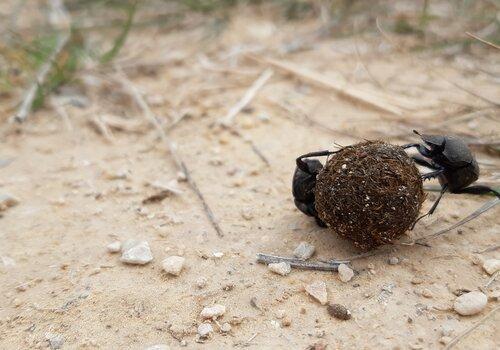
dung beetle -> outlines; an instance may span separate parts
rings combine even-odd
[[[469,186],[477,180],[480,172],[478,163],[465,141],[455,136],[445,135],[434,135],[420,134],[417,130],[412,130],[415,134],[419,135],[424,143],[414,143],[403,145],[405,149],[415,147],[421,156],[416,155],[412,157],[417,164],[428,168],[433,171],[422,175],[423,180],[438,178],[441,185],[441,190],[437,199],[428,212],[416,220],[413,226],[421,219],[426,216],[433,214],[441,199],[445,192],[476,194],[480,195],[490,193],[492,193],[500,198],[500,193],[487,186],[479,185]]]
[[[328,156],[337,152],[327,151],[320,151],[304,154],[296,159],[296,167],[293,178],[292,185],[292,194],[293,192],[295,206],[302,212],[307,215],[315,218],[317,224],[321,227],[328,227],[318,216],[315,206],[315,199],[314,190],[316,183],[316,178],[323,167],[322,163],[315,159],[306,159],[312,157]]]

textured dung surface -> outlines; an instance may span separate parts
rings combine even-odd
[[[316,198],[316,208],[321,219],[340,235],[353,241],[355,245],[363,249],[369,249],[382,244],[390,243],[410,228],[418,215],[423,201],[425,197],[419,172],[413,162],[401,147],[378,141],[368,141],[344,148],[330,158],[325,167],[318,176],[315,192]]]

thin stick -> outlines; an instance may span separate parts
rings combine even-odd
[[[430,238],[434,238],[450,231],[461,226],[470,221],[474,219],[488,210],[494,207],[500,203],[500,198],[496,198],[491,200],[475,211],[463,219],[447,228],[434,233],[415,240],[415,243],[420,243]]]
[[[47,60],[41,67],[38,72],[33,82],[25,94],[22,102],[16,113],[12,118],[15,121],[19,123],[26,121],[32,108],[35,99],[37,95],[38,90],[42,87],[57,58],[69,40],[70,36],[67,32],[59,37],[56,46]]]
[[[496,271],[493,275],[484,286],[484,289],[486,289],[493,283],[500,273],[500,271]]]
[[[496,49],[500,50],[500,46],[497,45],[493,43],[479,37],[469,32],[465,32],[465,34],[483,43]]]
[[[321,87],[334,90],[339,95],[364,104],[385,112],[399,116],[403,116],[403,111],[399,108],[382,100],[376,96],[356,88],[347,86],[344,82],[338,81],[334,81],[324,76],[324,75],[286,61],[282,61],[270,58],[263,58],[249,55],[248,57],[256,61],[266,63],[287,72]]]
[[[266,69],[259,77],[250,87],[243,96],[228,112],[225,117],[218,121],[223,125],[231,125],[235,117],[251,102],[258,92],[272,76],[274,73],[272,69]]]
[[[482,250],[476,251],[475,252],[475,253],[480,254],[487,252],[494,251],[500,248],[500,244],[496,244],[498,245],[494,245],[486,248]]]
[[[245,143],[249,144],[253,152],[268,166],[270,166],[270,162],[269,161],[262,152],[253,141],[249,138],[245,137],[242,133],[232,126],[231,125],[227,125],[221,124],[223,127],[227,129],[236,136],[242,139]]]
[[[444,350],[448,350],[455,346],[458,342],[469,334],[480,325],[489,318],[496,312],[500,309],[500,306],[498,306],[492,310],[485,316],[476,323],[461,334],[457,336],[453,339],[445,346]]]
[[[183,172],[189,185],[196,194],[201,202],[208,219],[219,237],[223,237],[224,235],[210,207],[201,191],[192,177],[190,172],[186,165],[177,152],[177,147],[173,142],[169,140],[165,132],[152,112],[149,106],[135,85],[128,79],[123,71],[117,67],[117,69],[122,86],[129,92],[143,112],[143,115],[148,119],[158,132],[168,151],[171,155],[178,169]]]
[[[322,271],[338,271],[338,266],[343,263],[350,263],[347,260],[343,261],[338,261],[332,260],[328,262],[308,262],[301,259],[284,257],[264,254],[259,252],[257,255],[257,262],[264,264],[277,263],[281,262],[285,262],[289,263],[291,267],[302,269]]]

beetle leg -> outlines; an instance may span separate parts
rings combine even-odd
[[[412,158],[417,164],[434,170],[440,170],[441,168],[435,164],[431,162],[430,162],[426,159],[417,155],[412,156]]]
[[[487,186],[481,185],[474,185],[476,186],[472,186],[461,189],[457,191],[454,191],[454,193],[459,193],[476,194],[481,195],[485,194],[492,193],[499,198],[500,198],[500,193],[497,191]]]
[[[440,169],[433,171],[429,173],[421,175],[423,181],[428,180],[435,178],[442,174],[444,171],[443,169]]]
[[[432,151],[428,149],[424,146],[422,144],[416,143],[409,143],[411,144],[407,144],[400,146],[405,149],[415,147],[419,153],[425,157],[430,158],[431,158],[432,154]]]
[[[337,151],[329,151],[324,151],[312,152],[302,155],[296,159],[296,163],[297,167],[308,174],[312,175],[316,175],[310,170],[308,166],[302,159],[305,158],[312,157],[327,156],[339,152]]]
[[[442,188],[440,193],[437,199],[432,206],[429,211],[425,214],[416,219],[411,228],[411,230],[413,230],[417,222],[423,218],[427,216],[429,216],[433,214],[439,203],[442,197],[447,190],[448,189],[448,185],[446,183]]]

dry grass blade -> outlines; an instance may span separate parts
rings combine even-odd
[[[476,323],[461,334],[457,336],[453,339],[445,346],[444,350],[448,350],[454,347],[458,342],[469,334],[480,325],[489,318],[497,312],[500,308],[500,306],[497,306],[492,310],[485,316]]]
[[[158,132],[168,151],[171,155],[177,167],[185,176],[190,186],[196,194],[201,202],[208,218],[214,229],[219,237],[223,237],[224,235],[212,211],[205,198],[193,178],[185,163],[178,154],[176,145],[167,137],[165,132],[142,95],[136,87],[126,76],[122,69],[117,68],[119,75],[118,79],[122,85],[129,93],[133,97],[137,104],[141,109],[144,115],[151,123]]]
[[[250,87],[243,96],[228,112],[225,117],[219,120],[220,124],[227,126],[231,125],[235,117],[251,102],[258,92],[272,76],[274,72],[272,69],[266,69],[259,77]]]
[[[416,240],[415,243],[421,243],[428,239],[437,237],[463,225],[470,221],[471,221],[487,211],[492,208],[499,204],[500,204],[500,198],[496,198],[491,200],[475,211],[463,219],[447,228],[434,233],[423,237]]]
[[[300,78],[322,87],[334,90],[339,95],[372,107],[385,112],[399,116],[403,116],[403,112],[399,107],[384,101],[377,96],[353,87],[346,86],[345,82],[334,81],[317,72],[309,70],[303,67],[294,64],[290,62],[282,61],[274,59],[257,57],[248,55],[248,57],[259,62],[267,63],[275,67],[295,75]]]
[[[39,89],[44,83],[48,75],[56,61],[57,57],[59,56],[63,49],[69,41],[70,35],[66,33],[61,35],[58,39],[55,47],[45,63],[42,65],[36,75],[35,79],[29,88],[26,92],[24,96],[21,104],[14,116],[12,118],[15,122],[21,123],[27,120],[28,117],[31,110]]]
[[[473,38],[487,45],[496,49],[500,50],[500,46],[497,45],[493,43],[483,39],[469,32],[465,32],[465,34],[472,38]]]

